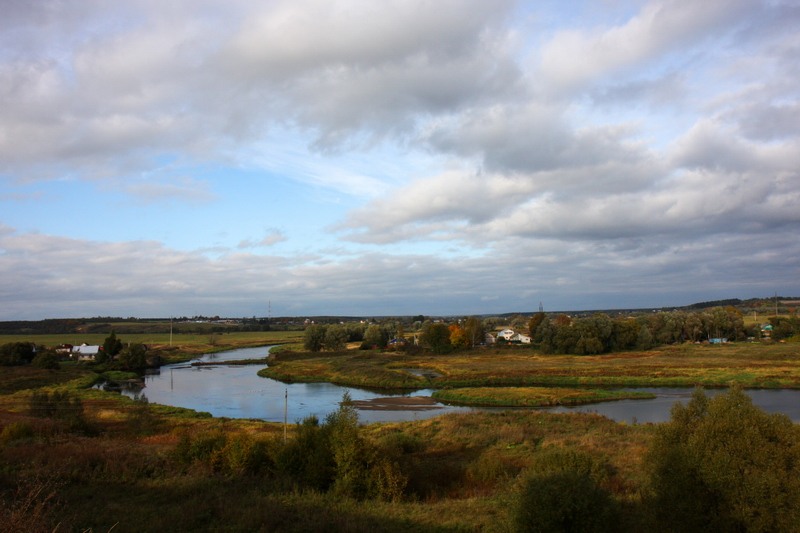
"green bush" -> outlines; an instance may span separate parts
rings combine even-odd
[[[333,482],[335,470],[335,465],[330,443],[330,432],[328,428],[320,425],[317,417],[311,416],[303,420],[297,427],[295,437],[286,443],[280,448],[275,457],[276,469],[286,481],[301,488],[309,488],[321,491],[327,490]]]
[[[35,345],[28,342],[13,342],[0,345],[0,366],[16,366],[30,363],[34,358],[36,354]]]
[[[31,362],[32,366],[43,369],[59,369],[60,365],[58,355],[51,351],[47,350],[38,352]]]
[[[517,504],[515,519],[516,530],[522,532],[603,532],[614,531],[617,517],[616,505],[610,494],[588,476],[576,471],[559,472],[533,475],[528,478]]]
[[[530,473],[525,480],[514,513],[514,522],[517,532],[600,532],[613,531],[619,514],[618,506],[609,492],[600,485],[608,479],[608,470],[606,463],[597,461],[587,454],[578,451],[555,448],[547,448],[535,456]]]
[[[656,437],[647,458],[651,479],[653,510],[658,521],[669,531],[797,531],[800,523],[800,429],[784,415],[770,415],[758,409],[741,389],[735,388],[729,392],[709,400],[702,391],[697,390],[687,406],[677,405],[673,408],[671,421],[658,428]]]

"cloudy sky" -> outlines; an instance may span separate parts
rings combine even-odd
[[[585,1],[365,0],[169,0],[0,0],[0,320],[95,316],[271,315],[472,314],[535,310],[541,301],[546,310],[676,306],[719,298],[800,295],[800,0],[589,0]]]

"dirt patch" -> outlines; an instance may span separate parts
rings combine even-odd
[[[352,405],[360,410],[379,410],[383,411],[406,410],[419,410],[419,411],[436,409],[440,407],[438,403],[430,397],[382,397],[369,400],[358,400],[352,401]]]

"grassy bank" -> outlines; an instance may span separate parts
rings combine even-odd
[[[639,392],[627,392],[598,389],[580,389],[536,387],[481,387],[475,388],[444,389],[435,391],[432,396],[436,400],[446,403],[460,405],[506,407],[540,407],[562,405],[574,405],[628,399],[642,399],[655,398],[654,394]]]
[[[742,343],[718,346],[689,344],[663,347],[645,352],[627,352],[596,356],[544,355],[532,349],[519,350],[487,349],[464,353],[437,356],[371,352],[347,352],[339,354],[279,354],[260,375],[286,381],[328,381],[344,385],[386,388],[534,387],[538,386],[553,387],[723,387],[736,383],[749,388],[800,388],[800,343],[779,344]]]
[[[281,352],[269,358],[269,366],[257,372],[261,376],[288,382],[328,382],[348,386],[381,389],[416,389],[428,387],[429,382],[426,378],[409,373],[405,368],[409,358],[401,354],[353,350],[345,352],[316,354],[306,353]]]

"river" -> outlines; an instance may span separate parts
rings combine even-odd
[[[270,347],[240,349],[203,356],[199,361],[220,363],[212,366],[192,366],[187,363],[163,366],[158,373],[145,375],[145,388],[139,393],[151,402],[208,412],[216,417],[259,419],[274,422],[297,422],[312,415],[322,419],[331,412],[336,410],[344,392],[348,392],[353,400],[372,400],[389,396],[429,397],[432,390],[420,390],[403,395],[374,392],[326,383],[301,383],[287,384],[257,376],[258,365],[225,365],[226,361],[266,357]],[[551,413],[590,412],[599,414],[620,422],[658,423],[669,419],[671,407],[677,402],[688,403],[693,390],[689,388],[648,388],[635,390],[653,392],[657,398],[648,400],[626,400],[569,407],[543,408]],[[359,420],[363,423],[417,420],[454,412],[469,412],[475,408],[450,406],[435,402],[429,409],[380,410],[358,409]],[[784,413],[796,423],[800,422],[800,390],[747,390],[754,403],[766,411]],[[706,394],[713,395],[720,391],[710,389]]]
[[[188,363],[162,366],[158,373],[146,374],[145,387],[140,394],[147,398],[149,402],[188,408],[209,413],[216,417],[260,419],[273,422],[284,422],[284,408],[288,422],[293,423],[313,415],[322,420],[329,413],[336,410],[344,392],[348,392],[353,400],[371,400],[388,396],[399,396],[324,383],[299,383],[287,384],[271,379],[259,377],[256,372],[262,367],[255,365],[224,365],[225,361],[260,358],[266,357],[269,347],[259,347],[234,350],[204,356],[194,361],[221,363],[213,366],[192,366]],[[450,406],[437,403],[427,409],[383,410],[359,409],[359,420],[363,423],[417,420],[447,413],[471,411],[471,408]],[[402,396],[417,397],[429,397],[432,390],[419,390]],[[130,396],[135,396],[133,392],[124,392]]]

